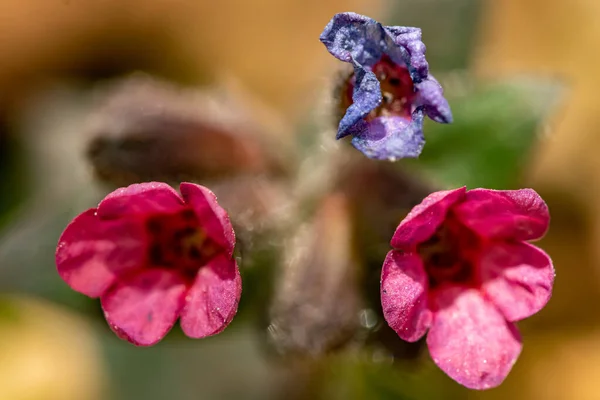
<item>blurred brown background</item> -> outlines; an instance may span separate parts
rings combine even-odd
[[[600,299],[600,202],[595,200],[600,191],[600,159],[596,155],[596,145],[600,145],[600,101],[595,91],[600,87],[600,24],[600,2],[589,0],[494,0],[484,1],[418,0],[377,1],[355,0],[218,0],[134,0],[126,2],[111,0],[3,0],[0,6],[0,138],[5,149],[0,156],[13,159],[13,148],[29,146],[40,158],[24,175],[33,174],[32,183],[46,180],[39,171],[56,174],[68,183],[38,195],[36,210],[45,215],[57,215],[58,192],[69,195],[78,189],[68,171],[84,167],[79,164],[58,165],[67,141],[77,144],[77,124],[83,119],[76,109],[68,122],[54,123],[52,106],[73,108],[77,100],[38,99],[58,81],[86,87],[99,81],[141,70],[184,84],[196,85],[234,80],[289,124],[299,124],[338,65],[318,40],[319,34],[334,13],[350,10],[368,15],[385,23],[423,25],[432,69],[465,70],[473,73],[471,79],[492,80],[523,73],[559,79],[567,88],[558,109],[551,115],[531,162],[524,185],[536,188],[549,202],[553,218],[551,231],[541,244],[554,259],[557,275],[554,297],[546,309],[521,325],[525,348],[511,375],[500,388],[480,393],[461,391],[458,398],[503,399],[600,399],[600,318],[595,305]],[[8,290],[0,324],[0,399],[112,399],[110,370],[117,367],[117,379],[127,381],[130,367],[143,376],[142,363],[163,363],[154,372],[173,384],[178,399],[269,398],[289,389],[289,376],[262,360],[255,336],[240,328],[191,350],[178,342],[162,347],[161,356],[123,344],[110,344],[112,354],[134,355],[135,361],[106,362],[99,350],[98,328],[80,314],[41,299],[22,298],[15,288]],[[9,225],[10,237],[3,236],[5,246],[40,232],[43,226],[25,222]],[[123,392],[130,398],[169,398],[169,389],[152,397],[132,383]],[[4,185],[0,198],[8,196],[8,190],[36,191],[20,187],[26,184],[14,178],[11,189]],[[44,257],[51,257],[55,232],[51,233]],[[22,253],[39,245],[31,239],[22,245]],[[74,208],[90,207],[92,197],[81,200]],[[16,199],[10,206],[13,213],[23,210]]]

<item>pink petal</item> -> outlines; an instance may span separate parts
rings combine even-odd
[[[419,255],[395,251],[389,251],[382,267],[381,286],[381,299],[384,316],[390,327],[395,330],[402,339],[411,342],[418,340],[424,335],[431,322],[431,313],[428,309],[427,293],[428,287],[427,276]]]
[[[98,216],[103,219],[112,219],[126,216],[155,213],[173,213],[182,209],[183,203],[182,199],[175,190],[165,183],[157,182],[149,182],[147,183],[133,184],[127,187],[118,189],[107,195],[100,203],[98,207]]]
[[[450,207],[462,200],[466,191],[465,187],[446,191],[439,191],[431,194],[424,199],[419,205],[415,206],[399,225],[394,234],[391,241],[391,246],[397,249],[409,251],[432,236],[444,220]]]
[[[224,247],[228,256],[232,255],[235,243],[235,234],[228,215],[226,211],[218,204],[217,199],[213,192],[203,186],[191,183],[180,183],[180,190],[185,201],[188,205],[192,206],[207,234],[220,245]]]
[[[193,338],[201,338],[219,333],[224,330],[236,314],[242,288],[239,270],[235,261],[220,254],[199,270],[197,277],[186,298],[186,303],[181,315],[181,327],[186,335]]]
[[[501,191],[485,189],[475,189],[467,192],[466,200],[455,208],[455,213],[462,222],[480,235],[489,238],[506,238],[519,241],[540,239],[548,229],[550,218],[548,207],[541,197],[532,189]]]
[[[137,345],[144,346],[150,346],[161,340],[173,326],[183,305],[186,291],[185,281],[177,274],[171,271],[156,269],[149,269],[142,272],[134,274],[120,281],[109,291],[101,297],[101,301],[107,321],[113,330],[120,336]]]
[[[521,338],[514,325],[506,321],[503,315],[475,289],[455,286],[447,286],[438,290],[431,299],[435,307],[433,321],[427,337],[427,343],[434,362],[451,378],[470,389],[485,389],[499,386],[507,376],[521,351]]]
[[[551,296],[555,273],[550,257],[540,249],[527,243],[503,243],[491,245],[483,254],[479,264],[480,272],[483,283],[483,291],[503,313],[508,321],[517,321],[533,315],[545,306]]]
[[[99,297],[113,282],[118,274],[134,269],[140,266],[145,256],[144,235],[141,227],[134,221],[129,220],[109,221],[102,221],[96,215],[96,209],[90,209],[76,217],[66,228],[59,240],[55,257],[58,273],[71,288],[90,297]]]

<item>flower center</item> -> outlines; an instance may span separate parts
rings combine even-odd
[[[192,209],[186,209],[173,214],[152,215],[146,222],[146,226],[149,240],[148,255],[148,262],[151,267],[178,269],[185,277],[193,278],[201,267],[213,256],[219,251],[220,247],[206,235],[205,231],[200,227],[200,222]]]
[[[395,63],[385,54],[372,68],[372,71],[376,76],[379,81],[383,100],[380,106],[372,110],[365,118],[366,122],[381,116],[397,116],[410,118],[412,111],[412,105],[415,95],[413,82],[408,69]],[[343,114],[347,109],[353,102],[352,97],[355,83],[354,80],[354,74],[351,74],[346,80],[342,86],[341,91],[341,100],[340,107]]]
[[[444,282],[465,283],[471,283],[475,280],[474,265],[475,259],[479,245],[477,236],[470,230],[463,225],[454,217],[449,213],[448,217],[431,238],[417,246],[417,250],[422,259],[429,278],[429,284],[432,288],[437,286]]]

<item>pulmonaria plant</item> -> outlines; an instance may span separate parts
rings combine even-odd
[[[436,122],[451,123],[452,115],[441,86],[429,73],[425,53],[425,46],[421,40],[421,29],[413,27],[385,26],[370,18],[349,12],[335,15],[321,34],[320,39],[332,55],[342,61],[352,64],[354,71],[343,83],[339,95],[339,106],[344,113],[338,128],[337,139],[352,135],[352,144],[369,158],[394,160],[407,157],[418,157],[424,145],[423,128],[424,113]]]
[[[230,323],[236,312],[241,292],[241,280],[237,264],[232,257],[235,241],[235,235],[226,212],[220,207],[213,193],[203,186],[187,183],[180,184],[181,195],[165,183],[152,182],[132,185],[112,192],[99,203],[98,207],[83,212],[70,223],[60,237],[56,253],[56,264],[60,275],[71,288],[92,298],[99,297],[109,326],[120,336],[137,345],[144,346],[153,345],[163,338],[180,317],[183,332],[189,337],[200,338],[219,333]]]
[[[503,191],[461,188],[431,194],[415,207],[399,225],[391,241],[393,250],[388,253],[383,266],[381,280],[381,298],[385,319],[401,338],[411,342],[420,339],[428,329],[427,344],[434,362],[450,377],[468,388],[483,389],[495,387],[505,379],[521,351],[521,339],[514,323],[538,312],[550,299],[554,278],[554,269],[550,258],[544,251],[526,242],[542,237],[548,228],[550,218],[547,206],[537,193],[530,189]]]

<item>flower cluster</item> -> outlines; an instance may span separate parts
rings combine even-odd
[[[509,373],[521,350],[521,339],[513,322],[529,317],[543,308],[550,298],[554,277],[554,270],[550,257],[540,249],[526,242],[542,237],[548,228],[549,214],[547,206],[535,191],[528,189],[505,191],[478,189],[468,191],[460,188],[431,194],[415,207],[399,225],[391,241],[394,250],[389,252],[383,265],[381,280],[381,299],[385,319],[401,338],[408,341],[417,341],[428,331],[427,343],[434,362],[453,379],[469,388],[484,389],[499,385]]]
[[[540,311],[550,299],[554,280],[554,267],[548,254],[528,242],[541,238],[547,230],[550,218],[547,204],[531,189],[501,191],[485,189],[468,190],[464,187],[430,194],[406,216],[396,229],[381,271],[381,303],[385,320],[401,339],[413,343],[427,334],[427,344],[434,362],[455,381],[471,389],[485,389],[497,386],[507,377],[523,346],[515,323]],[[181,183],[179,193],[165,183],[149,182],[123,187],[107,195],[97,206],[80,214],[66,227],[59,240],[56,255],[57,272],[72,289],[93,298],[99,298],[108,323],[117,335],[139,346],[150,346],[161,340],[178,320],[185,335],[199,339],[222,332],[235,316],[242,291],[240,271],[233,256],[235,236],[229,217],[210,190],[194,183]],[[338,103],[344,114],[339,123],[337,138],[353,135],[352,144],[369,158],[392,160],[419,156],[424,144],[422,128],[425,115],[439,123],[451,123],[452,115],[439,83],[430,75],[419,28],[384,26],[370,18],[352,13],[336,14],[319,38],[333,56],[353,66],[353,73],[343,82]],[[361,303],[355,290],[355,261],[351,249],[350,203],[348,193],[338,188],[340,193],[328,193],[309,230],[300,230],[298,245],[287,246],[290,261],[275,300],[276,323],[270,325],[272,337],[284,337],[282,348],[307,349],[320,354],[355,333],[357,303]],[[396,183],[384,185],[387,191],[400,192]],[[238,196],[244,208],[252,208],[246,197]],[[257,165],[264,161],[258,152],[248,152],[256,155]],[[338,246],[329,244],[329,238],[336,238]],[[225,161],[237,166],[237,157]]]
[[[421,29],[412,27],[384,26],[370,18],[354,13],[342,13],[334,16],[322,33],[320,39],[335,58],[353,65],[354,72],[346,79],[339,94],[339,105],[345,113],[339,124],[337,138],[353,135],[352,144],[369,158],[394,160],[407,157],[418,157],[425,142],[423,135],[423,119],[425,114],[436,122],[447,123],[452,122],[452,115],[441,86],[429,73],[429,68],[425,56],[425,46],[421,40]]]
[[[117,334],[137,345],[150,346],[161,340],[180,317],[183,332],[189,337],[200,338],[219,333],[230,323],[236,312],[241,292],[241,278],[235,261],[232,257],[235,241],[235,235],[226,212],[219,206],[213,193],[199,184],[181,183],[181,196],[165,183],[142,183],[119,189],[109,194],[97,207],[83,212],[70,223],[60,237],[56,253],[56,262],[59,274],[72,289],[94,298],[99,297],[107,320]]]

